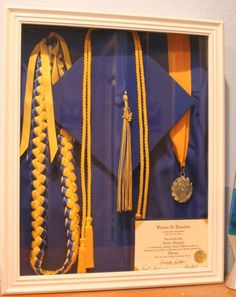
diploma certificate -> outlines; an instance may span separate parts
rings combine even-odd
[[[135,221],[135,253],[134,270],[141,270],[170,269],[173,268],[188,268],[203,267],[207,266],[208,242],[208,224],[206,219],[194,219],[192,220],[161,220],[139,221]]]

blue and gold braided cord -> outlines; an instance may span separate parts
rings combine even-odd
[[[66,257],[64,262],[61,267],[56,270],[46,270],[42,268],[43,260],[45,253],[45,249],[47,242],[47,230],[48,220],[47,208],[48,204],[47,189],[47,169],[49,165],[48,138],[48,130],[46,98],[48,89],[48,81],[45,82],[45,78],[51,77],[51,69],[53,64],[58,70],[58,75],[54,75],[53,82],[57,80],[72,63],[68,59],[68,49],[63,39],[55,33],[51,33],[50,36],[55,38],[56,42],[51,50],[47,51],[48,56],[47,60],[44,56],[46,51],[38,51],[38,56],[36,60],[35,74],[34,77],[31,120],[32,118],[31,131],[31,139],[30,143],[32,152],[32,162],[31,162],[33,182],[32,199],[31,206],[32,210],[31,214],[32,218],[32,239],[30,258],[30,262],[33,269],[36,274],[60,274],[68,272],[77,259],[80,233],[79,224],[79,210],[76,180],[73,152],[73,137],[65,130],[61,128],[57,138],[59,146],[59,155],[61,179],[61,192],[63,199],[67,247]],[[51,61],[47,68],[43,66],[42,59]],[[39,49],[46,45],[45,39],[40,42]],[[62,60],[66,58],[66,63]],[[46,89],[44,84],[47,84]]]
[[[33,98],[32,103],[32,107],[31,142],[30,142],[32,154],[32,163],[31,161],[33,184],[31,208],[32,223],[31,224],[33,230],[32,233],[32,239],[30,261],[32,267],[37,274],[41,274],[39,267],[41,265],[45,247],[46,246],[47,228],[48,223],[47,216],[47,203],[48,203],[46,195],[47,174],[46,173],[48,165],[47,154],[48,156],[47,147],[47,128],[45,104],[40,88],[40,82],[42,81],[42,77],[40,69],[41,65],[41,61],[38,57],[35,74]]]

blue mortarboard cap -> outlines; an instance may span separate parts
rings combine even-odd
[[[122,55],[114,57],[110,52],[106,53],[98,48],[93,43],[92,69],[92,156],[117,177],[120,151],[120,138],[121,134],[123,106],[117,98],[121,97],[119,82],[123,80],[118,75],[122,75],[116,67],[117,63],[117,59],[123,59]],[[150,151],[156,146],[182,116],[196,101],[193,97],[186,93],[169,75],[160,65],[146,54],[144,56],[147,99],[147,105],[149,129],[149,141]],[[56,119],[57,123],[67,130],[73,135],[78,142],[81,142],[82,108],[81,102],[82,97],[83,58],[80,58],[72,67],[56,84],[53,89]],[[133,119],[131,125],[132,136],[133,170],[139,165],[139,141],[138,110],[137,97],[135,64],[134,55],[126,55],[126,86],[129,97],[129,104],[133,115]],[[99,47],[105,46],[105,40],[103,46],[100,40]]]

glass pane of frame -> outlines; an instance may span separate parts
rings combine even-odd
[[[143,270],[155,270],[159,273],[162,269],[207,267],[208,263],[208,84],[208,38],[204,36],[104,29],[75,28],[24,24],[22,28],[21,53],[21,118],[20,199],[20,275],[107,272]],[[56,138],[56,152],[53,156],[53,142]],[[28,138],[27,145],[23,149],[24,137]]]

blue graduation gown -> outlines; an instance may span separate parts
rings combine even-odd
[[[93,271],[99,272],[106,271],[114,271],[133,270],[134,222],[139,186],[139,140],[136,77],[135,70],[134,47],[131,33],[122,31],[105,30],[92,32],[92,205],[94,222],[95,264]],[[147,219],[182,219],[203,218],[207,217],[207,72],[205,64],[205,40],[200,37],[191,37],[192,95],[190,96],[168,75],[167,43],[165,34],[141,33],[145,71],[149,133],[150,160],[151,164],[147,214]],[[81,112],[83,61],[83,43],[85,31],[78,29],[77,35],[71,33],[68,43],[75,54],[75,40],[79,40],[76,46],[81,48],[74,56],[76,61],[72,67],[53,87],[55,115],[58,126],[63,127],[73,135],[76,141],[75,149],[76,165],[78,176],[79,197],[81,197],[80,188],[80,150],[82,117]],[[126,89],[128,93],[130,106],[133,116],[131,127],[133,171],[133,212],[118,214],[116,208],[117,177],[120,151],[123,105],[122,96]],[[63,208],[60,191],[59,163],[56,159],[50,167],[48,196],[49,207],[48,252],[44,261],[49,269],[55,268],[63,262],[65,254],[65,236],[63,216]],[[179,166],[173,151],[169,135],[170,130],[180,118],[191,107],[190,139],[187,160],[186,173],[193,183],[193,196],[186,204],[178,204],[171,196],[171,185],[173,181],[179,174]],[[30,249],[31,230],[30,225],[30,161],[25,153],[21,161],[21,274],[31,274],[27,255]],[[67,30],[58,30],[66,38]],[[24,71],[22,71],[22,82],[24,82]]]

